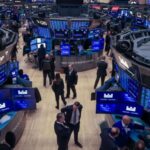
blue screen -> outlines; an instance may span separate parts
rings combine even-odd
[[[74,30],[87,29],[89,25],[89,21],[82,21],[76,20],[78,21],[72,21],[71,24],[71,29]]]
[[[8,68],[7,64],[4,64],[0,66],[0,85],[2,85],[7,79],[7,77],[9,74],[7,70],[9,70],[6,68]]]
[[[150,110],[150,88],[142,87],[141,96],[141,105],[146,109]]]
[[[133,98],[128,93],[124,92],[101,92],[97,91],[96,96],[96,113],[102,113],[119,114],[125,114],[133,116],[138,116],[138,117],[142,115],[143,111],[143,107],[137,104]]]
[[[65,56],[69,56],[70,54],[70,45],[68,44],[65,44],[61,45],[61,55]]]
[[[31,51],[36,51],[38,49],[37,46],[38,45],[31,45]]]
[[[101,33],[102,34],[103,34],[102,30],[98,28],[96,29],[90,30],[88,36],[88,38],[92,38],[99,37]]]
[[[104,39],[103,38],[98,40],[93,40],[92,43],[92,50],[94,51],[98,51],[103,50],[104,46]]]
[[[68,29],[68,21],[66,20],[51,20],[50,23],[52,29],[55,30],[64,30]]]
[[[13,111],[13,103],[11,99],[11,96],[10,89],[1,89],[0,92],[0,113],[5,113],[9,111]]]
[[[119,103],[124,102],[135,102],[137,101],[126,92],[121,92],[117,91],[119,92],[98,92],[96,93],[96,97],[97,103],[106,102],[104,101],[109,102],[115,102]]]
[[[131,77],[129,76],[127,72],[118,67],[118,70],[115,70],[118,72],[119,76],[119,83],[123,89],[127,92],[136,100],[138,100],[139,96],[140,85],[139,85],[138,81],[137,81]]]

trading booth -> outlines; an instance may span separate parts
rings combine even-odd
[[[21,136],[23,132],[25,126],[26,118],[26,110],[32,110],[36,109],[36,104],[37,100],[36,95],[35,88],[32,88],[32,86],[31,81],[27,81],[18,77],[19,63],[17,60],[10,60],[11,56],[11,52],[15,45],[16,45],[18,38],[17,34],[9,30],[5,29],[0,29],[1,40],[0,47],[1,47],[0,54],[0,136],[0,142],[4,142],[6,133],[9,131],[13,132],[15,136],[16,142],[17,143]]]
[[[134,122],[138,124],[143,125],[146,127],[150,127],[150,123],[149,119],[150,115],[150,54],[149,50],[150,38],[150,30],[142,30],[138,31],[130,31],[126,33],[121,33],[115,37],[116,42],[112,43],[112,48],[114,60],[113,64],[115,72],[115,76],[105,82],[104,86],[101,87],[96,90],[96,98],[97,102],[96,107],[96,113],[106,113],[106,119],[108,126],[112,126],[116,122],[121,119],[121,116],[125,114],[131,116]],[[133,130],[130,135],[132,143],[131,147],[140,139],[144,140],[147,148],[150,148],[149,139],[148,134],[149,136],[149,131],[146,130],[142,131],[137,130]]]

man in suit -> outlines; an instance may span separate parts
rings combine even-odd
[[[102,131],[100,135],[101,137],[101,145],[100,150],[119,150],[118,146],[115,144],[115,139],[119,134],[119,129],[114,127],[110,128],[112,129],[108,128],[107,128],[103,130]]]
[[[68,106],[61,109],[61,112],[64,113],[65,117],[65,120],[68,126],[70,127],[71,133],[74,131],[74,139],[75,143],[78,147],[82,148],[82,145],[79,143],[78,138],[78,134],[80,127],[80,122],[81,114],[83,106],[78,102],[76,102],[72,105]]]
[[[72,90],[73,94],[73,98],[71,99],[75,99],[77,96],[75,85],[77,84],[78,78],[77,72],[76,72],[71,64],[70,66],[69,64],[68,69],[66,73],[66,77],[64,78],[66,78],[67,90],[66,98],[69,98],[70,96],[70,88]]]
[[[97,65],[98,66],[97,73],[97,75],[94,86],[94,89],[96,89],[98,83],[100,78],[101,78],[101,85],[103,85],[105,80],[105,78],[107,74],[106,70],[108,66],[107,62],[105,62],[105,56],[102,56],[101,59],[100,63],[99,61]]]
[[[42,60],[42,64],[43,76],[43,86],[47,87],[46,86],[46,78],[48,74],[49,80],[49,84],[51,85],[52,84],[51,71],[51,62],[48,54],[46,54],[45,57],[46,58]]]
[[[58,113],[57,116],[54,126],[54,128],[57,138],[58,150],[68,150],[68,144],[70,136],[70,130],[68,126],[66,126],[64,122],[65,122],[65,118],[63,113]]]
[[[41,44],[39,49],[38,50],[37,54],[38,58],[39,68],[39,70],[42,70],[42,62],[46,54],[46,49],[45,49],[43,44]]]
[[[142,129],[140,130],[148,129],[149,131],[149,128],[145,128],[144,126],[137,124],[133,123],[131,118],[129,116],[125,115],[121,118],[123,119],[119,121],[114,124],[113,127],[116,127],[120,129],[120,133],[118,137],[117,139],[116,137],[116,143],[120,148],[121,146],[121,148],[129,145],[129,137],[132,130],[137,129]]]

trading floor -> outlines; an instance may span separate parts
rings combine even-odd
[[[20,68],[23,68],[25,73],[27,73],[33,83],[33,87],[38,87],[42,96],[42,100],[37,106],[37,110],[27,112],[26,119],[26,124],[25,129],[21,138],[15,148],[15,150],[57,150],[57,143],[56,136],[54,130],[54,123],[56,118],[56,114],[60,111],[55,108],[56,104],[54,94],[52,90],[50,85],[47,85],[47,88],[43,87],[43,74],[37,69],[32,69],[32,64],[26,61],[26,57],[22,57],[22,49],[23,45],[20,37],[19,44],[18,59],[20,63]],[[96,75],[96,69],[91,70],[78,73],[77,95],[77,99],[73,100],[71,98],[67,100],[67,105],[71,104],[77,100],[83,105],[83,110],[81,118],[81,125],[79,135],[79,140],[83,145],[83,150],[98,150],[100,145],[100,135],[99,137],[100,131],[99,124],[103,121],[105,116],[101,114],[95,114],[96,101],[91,101],[90,98],[91,94],[94,90],[93,88]],[[73,135],[72,134],[69,144],[69,150],[76,150],[81,149],[74,145]],[[63,107],[62,101],[59,106]],[[110,70],[111,65],[109,65],[108,70]],[[107,61],[110,61],[110,58],[107,58]],[[64,78],[64,75],[61,76]]]

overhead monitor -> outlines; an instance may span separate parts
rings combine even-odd
[[[61,48],[61,55],[64,56],[70,56],[71,50],[70,44],[62,44],[60,48]]]

